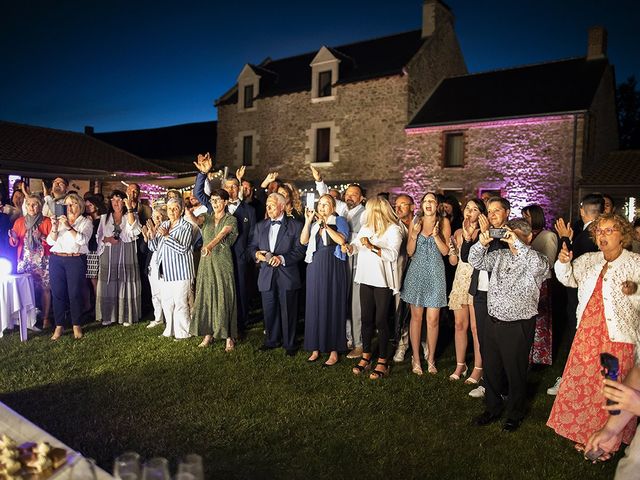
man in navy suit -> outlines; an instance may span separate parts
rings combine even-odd
[[[230,214],[234,215],[237,221],[238,231],[238,236],[232,248],[235,272],[235,277],[238,305],[238,330],[241,335],[245,332],[247,325],[249,298],[246,278],[247,263],[252,260],[248,251],[256,221],[255,209],[245,202],[239,199],[239,181],[235,178],[229,178],[225,180],[223,187],[229,194],[230,198],[227,207]]]
[[[259,265],[258,286],[262,299],[266,337],[261,350],[277,348],[281,343],[288,356],[294,356],[297,349],[295,340],[296,326],[298,314],[298,291],[301,287],[299,263],[305,256],[305,248],[300,242],[302,224],[292,217],[288,217],[285,213],[286,200],[281,194],[271,193],[266,202],[266,210],[268,218],[258,223],[255,228],[250,247],[250,254]]]

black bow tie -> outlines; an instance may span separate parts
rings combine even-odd
[[[271,223],[272,227],[274,225],[281,225],[282,222],[279,220],[272,220]]]
[[[230,205],[238,206],[239,205],[239,201],[230,201],[229,204]]]

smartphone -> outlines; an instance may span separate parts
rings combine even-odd
[[[306,193],[306,208],[310,210],[314,210],[315,200],[315,193],[313,192],[308,192],[310,193]]]
[[[60,204],[56,203],[54,206],[54,213],[56,217],[65,216],[67,215],[67,210],[68,212],[67,205],[65,204]]]
[[[489,231],[489,235],[491,238],[498,239],[504,238],[504,237],[507,232],[508,231],[504,228],[490,228]]]
[[[599,458],[604,452],[605,451],[599,448],[598,449],[584,452],[584,454],[585,458],[591,461],[597,461]]]
[[[601,372],[604,378],[612,380],[617,381],[619,374],[619,363],[618,358],[606,352],[600,354],[600,363],[602,368]],[[611,415],[619,415],[621,410],[613,410],[608,412]],[[607,405],[609,405],[617,403],[607,398]]]

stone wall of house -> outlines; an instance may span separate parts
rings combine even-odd
[[[453,19],[447,22],[443,20],[435,33],[427,39],[419,51],[409,63],[406,68],[409,75],[408,118],[412,118],[422,106],[443,79],[452,76],[466,74],[467,71],[462,52],[452,23]]]
[[[322,175],[329,181],[362,181],[391,178],[399,183],[401,177],[397,167],[395,150],[405,142],[404,126],[407,122],[407,76],[397,75],[367,81],[338,85],[335,100],[312,103],[310,91],[259,99],[255,101],[256,111],[238,113],[236,105],[219,105],[218,110],[218,129],[217,164],[238,165],[239,132],[254,130],[259,137],[256,160],[257,165],[247,168],[247,177],[261,180],[269,171],[278,170],[284,178],[296,181],[310,180],[309,162],[304,158],[310,154],[309,137],[312,123],[333,122],[338,133],[335,149],[339,160],[334,164],[321,166]]]
[[[538,119],[497,122],[489,124],[469,125],[464,129],[465,153],[465,166],[460,168],[443,168],[444,129],[424,129],[422,134],[408,134],[406,148],[399,152],[398,160],[404,181],[393,190],[411,193],[416,201],[427,191],[459,190],[461,198],[477,197],[480,189],[500,190],[511,202],[513,215],[519,215],[522,207],[532,203],[539,203],[546,212],[548,225],[557,217],[567,215],[570,202],[574,128],[574,116],[567,115]]]
[[[590,147],[589,155],[586,157],[582,172],[583,174],[593,165],[598,164],[606,160],[608,153],[619,148],[619,142],[618,123],[615,102],[615,81],[613,69],[610,65],[606,70],[602,78],[593,100],[590,110],[589,118],[590,128]]]

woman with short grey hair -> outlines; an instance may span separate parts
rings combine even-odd
[[[182,199],[171,198],[166,203],[168,219],[157,226],[152,221],[148,221],[146,226],[149,238],[149,249],[154,252],[157,269],[154,274],[160,279],[161,301],[162,311],[167,325],[162,335],[166,337],[175,336],[176,341],[189,337],[190,319],[189,296],[195,273],[192,250],[194,230],[191,224],[182,215],[184,208]]]

